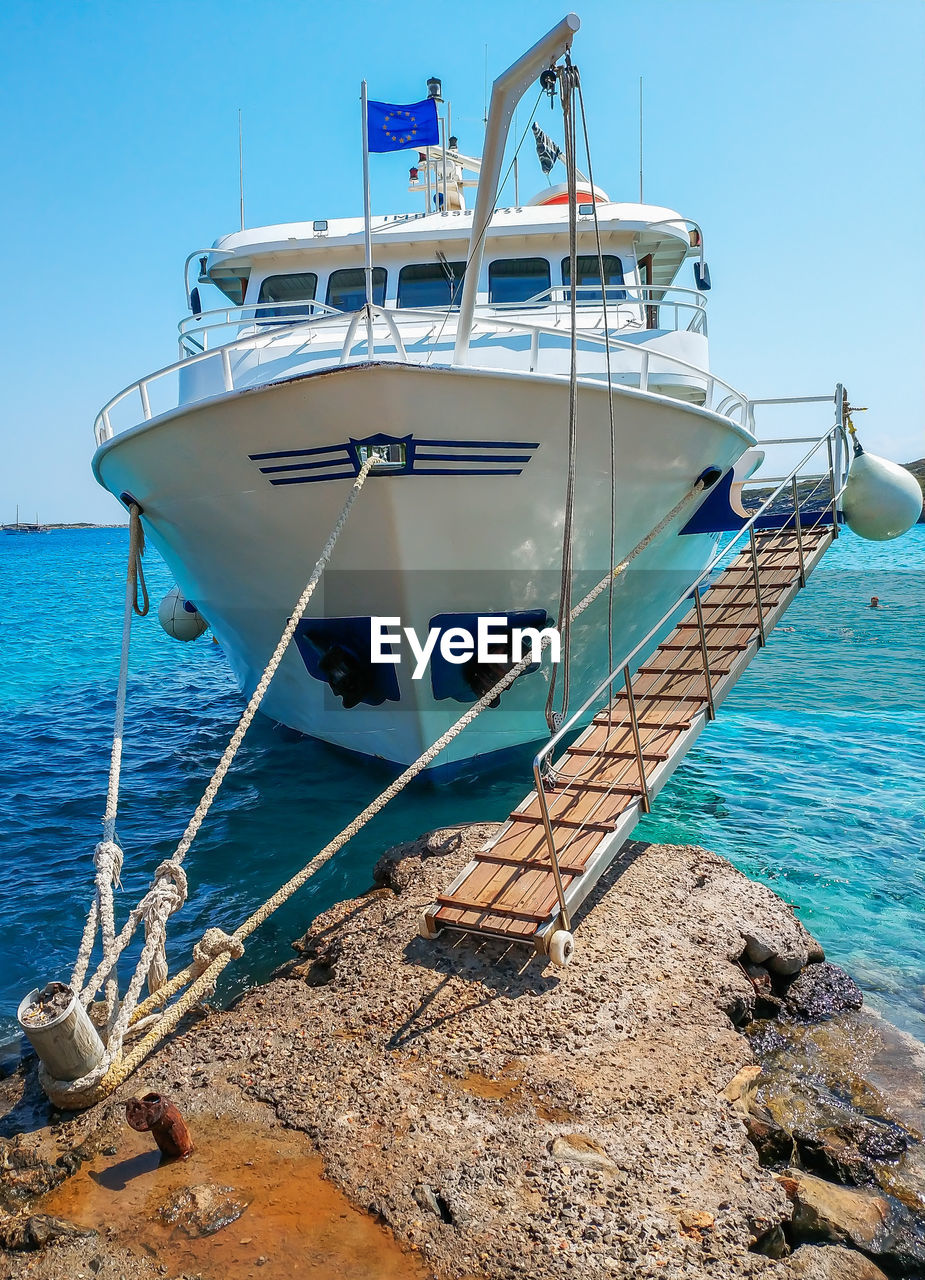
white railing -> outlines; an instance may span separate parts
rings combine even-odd
[[[345,314],[335,308],[314,299],[289,302],[272,302],[217,308],[183,318],[178,325],[180,358],[197,355],[249,334],[280,328],[330,315]],[[706,298],[700,291],[677,286],[647,286],[613,284],[605,286],[609,318],[614,329],[657,329],[661,331],[685,331],[706,334]],[[569,319],[570,285],[552,286],[522,302],[481,304],[475,314],[503,315],[540,308],[551,312],[556,322]],[[577,301],[583,313],[592,310],[603,318],[599,284],[576,286]],[[400,308],[401,312],[426,310],[429,314],[445,316],[448,308],[442,305],[434,308]],[[450,307],[449,312],[456,315],[458,308]],[[228,335],[220,342],[221,331]]]
[[[221,330],[230,330],[228,341],[255,333],[265,333],[270,328],[281,328],[329,315],[342,315],[337,309],[315,300],[301,300],[293,302],[271,302],[212,309],[185,318],[178,323],[180,359],[220,347],[224,343],[215,341],[210,336]]]
[[[134,397],[139,406],[131,426],[204,399],[285,379],[288,375],[277,368],[260,378],[261,368],[241,357],[275,348],[283,353],[292,371],[306,372],[305,361],[310,361],[318,368],[339,366],[350,362],[354,349],[366,337],[366,326],[360,331],[361,312],[332,313],[280,325],[252,325],[251,331],[217,347],[190,354],[124,388],[100,411],[93,428],[98,446],[113,437],[112,411]],[[614,383],[643,393],[684,384],[703,394],[702,405],[748,428],[747,396],[700,366],[637,341],[622,339],[612,330],[581,329],[578,334],[578,353],[599,355],[598,367],[581,369],[580,376],[584,382],[607,382],[603,358],[606,346],[626,366],[614,371]],[[450,357],[455,334],[455,313],[444,310],[373,307],[372,348],[360,359],[409,361],[401,330],[408,325],[425,327],[415,338],[414,363],[428,363],[441,349]],[[518,319],[487,309],[475,319],[470,340],[478,366],[517,372],[508,358],[504,363],[486,365],[481,358],[494,342],[504,349],[506,339],[514,335],[529,336],[528,372],[553,377],[568,376],[554,365],[561,362],[566,329],[527,318]],[[205,377],[206,389],[193,394],[189,384],[180,395],[180,377],[206,361],[212,362],[216,377]],[[164,397],[170,378],[176,379],[176,395]],[[152,391],[156,393],[157,405],[152,404]]]
[[[657,329],[661,331],[685,331],[706,334],[706,298],[700,291],[679,286],[665,286],[622,284],[606,284],[605,289],[609,320],[616,318],[615,328]],[[492,304],[478,308],[476,314],[483,314],[487,311],[503,314],[512,311],[521,311],[541,306],[554,308],[556,320],[569,318],[571,286],[566,285],[552,287],[522,302]],[[600,284],[576,286],[577,304],[585,311],[593,309],[603,317]],[[637,312],[636,316],[628,317],[627,311]]]

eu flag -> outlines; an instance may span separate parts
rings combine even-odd
[[[420,102],[404,105],[369,100],[367,104],[368,149],[372,154],[439,144],[439,136],[436,101],[430,97]]]

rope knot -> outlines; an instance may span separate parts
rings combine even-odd
[[[117,887],[121,888],[121,874],[123,863],[123,852],[119,845],[111,840],[103,840],[95,846],[94,855],[94,865],[98,876],[109,882],[115,883]]]
[[[229,935],[219,928],[213,927],[206,930],[199,942],[193,946],[193,967],[197,977],[206,970],[213,961],[226,952],[234,959],[240,958],[244,953],[243,943],[233,935]]]
[[[168,860],[161,863],[156,869],[152,891],[160,891],[158,896],[162,895],[168,899],[169,913],[173,913],[181,908],[185,904],[188,894],[188,884],[185,872],[180,864],[173,861]]]

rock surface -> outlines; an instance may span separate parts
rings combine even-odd
[[[60,1217],[39,1214],[8,1218],[0,1222],[0,1246],[11,1251],[31,1251],[41,1249],[53,1242],[66,1239],[95,1237],[97,1233],[93,1229],[82,1228]]]
[[[920,1276],[925,1268],[925,1243],[920,1224],[905,1206],[878,1190],[838,1186],[801,1170],[789,1169],[780,1179],[794,1205],[790,1236],[797,1241],[831,1241],[849,1244],[883,1262],[893,1272],[905,1277]]]
[[[774,1009],[802,967],[822,964],[822,951],[784,902],[702,848],[630,845],[604,877],[576,924],[576,952],[570,967],[556,971],[524,950],[442,934],[432,943],[417,937],[418,918],[492,830],[475,825],[437,832],[391,852],[377,867],[377,889],[325,912],[296,946],[300,956],[268,984],[198,1023],[145,1064],[113,1100],[148,1090],[169,1094],[182,1107],[203,1094],[229,1112],[266,1105],[285,1126],[308,1133],[324,1160],[326,1171],[356,1203],[378,1216],[440,1276],[484,1280],[628,1280],[643,1277],[725,1280],[881,1280],[877,1265],[844,1247],[801,1242],[793,1223],[796,1170],[786,1184],[760,1162],[747,1127],[758,1122],[789,1140],[772,1159],[793,1159],[793,1134],[774,1113],[744,1029],[762,998]],[[890,1118],[870,1114],[872,1124],[911,1126],[916,1104],[912,1089]],[[106,1111],[72,1120],[72,1148],[91,1140]],[[851,1191],[870,1204],[887,1203],[891,1225],[898,1196],[875,1188]],[[773,1024],[779,1051],[800,1057],[791,1028]],[[58,1280],[54,1249],[28,1274]],[[148,1275],[144,1263],[120,1258],[121,1275]],[[803,1030],[833,1038],[840,1019],[852,1013]],[[864,1241],[863,1214],[839,1239]]]
[[[233,1187],[211,1184],[198,1184],[179,1191],[158,1209],[157,1213],[162,1222],[192,1239],[214,1234],[239,1219],[247,1207],[247,1200],[237,1195]]]
[[[856,983],[842,968],[827,962],[808,964],[787,990],[784,1007],[791,1016],[808,1021],[823,1021],[847,1010],[859,1010],[863,1003],[863,997]]]
[[[855,1251],[837,1247],[823,1247],[804,1245],[796,1251],[789,1261],[786,1274],[794,1280],[889,1280],[884,1271],[867,1257]]]
[[[859,1185],[875,1184],[919,1215],[925,1216],[925,1148],[921,1145],[925,1123],[925,1052],[922,1045],[867,1010],[838,1014],[819,1024],[790,1023],[762,1024],[749,1035],[761,1058],[762,1073],[748,1123],[760,1153],[768,1143],[776,1154],[762,1155],[763,1163],[780,1162],[788,1145],[805,1169],[839,1181]]]
[[[885,1197],[875,1191],[838,1186],[800,1170],[789,1168],[780,1180],[794,1204],[793,1229],[799,1239],[834,1240],[849,1243],[864,1251],[879,1252],[878,1243],[890,1218],[890,1207]]]

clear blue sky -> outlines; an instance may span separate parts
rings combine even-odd
[[[237,107],[244,110],[248,225],[360,212],[358,81],[366,76],[372,96],[399,102],[421,98],[428,75],[442,76],[463,150],[480,151],[486,42],[493,77],[568,10],[563,0],[319,4],[295,0],[8,2],[0,15],[2,63],[4,281],[1,520],[13,518],[15,503],[50,520],[118,519],[120,510],[90,477],[91,425],[98,408],[122,386],[176,358],[175,324],[184,312],[181,272],[184,256],[237,225]],[[715,372],[755,396],[825,392],[844,378],[855,401],[872,407],[861,423],[868,447],[903,461],[924,455],[923,369],[925,274],[925,5],[906,0],[577,0],[583,27],[573,46],[590,112],[595,177],[616,198],[635,198],[638,180],[636,100],[640,73],[646,83],[646,196],[703,223],[714,285],[710,323]],[[407,155],[373,157],[374,212],[406,209]],[[543,180],[531,152],[522,166],[522,197]],[[557,120],[541,106],[542,124]]]

